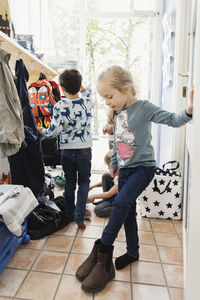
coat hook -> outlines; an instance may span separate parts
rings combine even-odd
[[[18,61],[21,57],[22,52],[20,52],[19,50],[18,55]]]

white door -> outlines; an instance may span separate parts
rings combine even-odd
[[[184,262],[185,266],[184,287],[184,300],[195,300],[200,299],[200,282],[199,278],[200,256],[200,178],[199,174],[200,170],[200,0],[192,0],[191,19],[190,42],[190,60],[189,77],[190,81],[189,86],[190,88],[193,82],[195,91],[194,96],[194,103],[193,118],[191,124],[188,123],[186,135],[186,168],[185,185],[186,187],[185,192],[186,202],[184,216],[184,250],[185,254]]]

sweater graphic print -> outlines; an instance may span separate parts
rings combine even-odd
[[[74,100],[70,100],[66,98],[62,98],[54,107],[53,112],[53,116],[50,127],[41,133],[49,138],[54,137],[60,135],[60,149],[78,149],[87,147],[91,147],[92,143],[91,130],[91,123],[93,107],[93,103],[90,97],[90,91],[91,90],[87,89],[87,93],[82,93],[82,97],[78,99]]]
[[[127,111],[124,110],[119,114],[117,119],[116,122],[116,126],[115,133],[117,145],[117,152],[121,161],[120,163],[122,167],[123,165],[124,167],[125,160],[133,156],[134,154],[134,150],[135,138],[133,132],[129,129],[127,117]]]

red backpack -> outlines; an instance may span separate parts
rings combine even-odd
[[[42,79],[32,83],[31,84],[28,89],[29,95],[30,104],[32,108],[33,112],[35,118],[39,117],[43,117],[52,116],[53,112],[53,107],[56,103],[57,102],[54,98],[53,93],[53,89],[55,86],[53,81],[52,83],[46,79]]]

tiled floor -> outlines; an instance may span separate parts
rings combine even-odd
[[[119,300],[123,299],[130,300],[183,300],[183,264],[182,241],[182,222],[141,218],[138,213],[138,222],[140,242],[140,260],[120,271],[116,271],[116,275],[114,280],[108,284],[104,290],[95,294],[84,293],[81,288],[81,284],[74,276],[77,268],[87,256],[90,252],[95,240],[100,237],[108,219],[97,218],[92,211],[92,220],[86,221],[87,225],[85,230],[78,230],[76,224],[72,223],[56,233],[44,238],[40,240],[32,241],[26,245],[21,245],[0,275],[0,300],[22,299],[43,300],[82,300],[86,299],[103,300],[114,299]],[[114,258],[124,253],[126,249],[124,229],[122,228],[114,245]],[[100,176],[100,174],[92,174],[92,181],[96,181]],[[56,194],[62,194],[63,189],[56,189]],[[93,210],[93,205],[89,204],[90,209]]]

